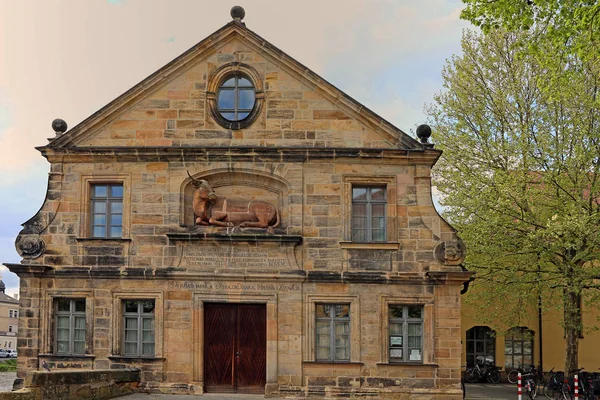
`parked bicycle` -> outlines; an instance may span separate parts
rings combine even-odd
[[[561,371],[555,372],[553,367],[547,374],[546,380],[545,384],[543,388],[543,393],[546,398],[551,399],[563,399],[562,395],[562,390],[564,382],[564,375]],[[566,400],[565,396],[564,400]]]
[[[467,368],[464,376],[466,381],[470,383],[474,383],[480,380],[485,378],[489,383],[496,384],[500,382],[500,375],[499,368],[489,361],[485,361],[482,366],[477,362],[474,367]]]
[[[527,373],[521,375],[523,382],[523,386],[525,394],[532,400],[537,397],[537,393],[538,385],[536,382],[536,375],[533,373]]]
[[[530,373],[534,375],[535,383],[539,386],[543,385],[545,381],[545,376],[542,370],[538,368],[533,365],[528,365],[528,367],[524,368],[519,367],[519,368],[511,370],[507,375],[507,378],[510,383],[517,383],[518,377],[518,373],[521,373],[522,375]]]

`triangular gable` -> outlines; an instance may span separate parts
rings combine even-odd
[[[315,73],[238,22],[232,21],[206,38],[123,94],[67,132],[51,141],[47,146],[54,149],[77,146],[93,140],[94,136],[100,134],[110,124],[148,99],[150,95],[174,80],[198,63],[216,52],[218,48],[232,41],[239,40],[275,63],[281,71],[300,82],[329,104],[329,110],[322,111],[316,118],[326,118],[340,114],[349,118],[340,118],[339,124],[358,124],[367,130],[376,134],[380,139],[373,145],[364,145],[360,147],[391,147],[407,149],[422,149],[421,144],[337,88]],[[159,146],[164,145],[159,141],[142,144],[147,147],[154,145]],[[389,145],[376,145],[383,142]],[[121,142],[114,146],[121,146]],[[320,129],[317,124],[315,129]],[[269,130],[267,125],[265,131]],[[349,119],[353,121],[343,121]]]

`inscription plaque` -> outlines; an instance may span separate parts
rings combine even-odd
[[[181,266],[198,267],[204,269],[248,269],[267,270],[298,269],[294,254],[293,246],[282,246],[278,244],[274,246],[255,246],[243,244],[225,245],[200,244],[196,242],[183,244]]]

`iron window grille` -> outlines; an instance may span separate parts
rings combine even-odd
[[[251,113],[254,107],[256,101],[254,84],[246,76],[239,74],[228,78],[219,86],[217,97],[217,109],[221,116],[228,121],[240,121],[246,119]]]
[[[350,360],[350,304],[316,304],[316,360],[330,362],[346,362]]]
[[[411,362],[418,363],[423,363],[423,314],[424,310],[423,306],[417,305],[394,305],[390,304],[388,308],[389,332],[389,359],[391,363]]]
[[[92,184],[91,211],[91,229],[92,237],[97,238],[118,238],[122,237],[123,203],[123,184]]]
[[[55,341],[54,350],[56,354],[85,354],[86,340],[86,299],[71,299],[59,298],[55,300]]]
[[[379,186],[373,186],[371,187],[352,187],[352,241],[359,242],[386,242],[386,188]]]
[[[123,300],[123,355],[128,356],[153,356],[155,352],[155,300]]]

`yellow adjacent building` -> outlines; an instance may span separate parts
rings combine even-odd
[[[559,371],[564,370],[565,346],[564,328],[561,324],[562,320],[562,314],[559,310],[541,311],[534,306],[527,316],[519,326],[506,326],[481,322],[486,311],[479,309],[467,301],[470,291],[463,296],[461,341],[462,345],[462,365],[470,366],[478,359],[492,360],[506,372],[522,365],[533,364],[537,366],[541,364],[544,371],[554,370]],[[587,372],[597,372],[600,367],[600,332],[591,328],[598,323],[599,314],[596,308],[584,305],[582,307],[582,316],[584,331],[579,342],[579,368],[584,367]]]
[[[6,294],[5,293],[5,286],[0,276],[0,348],[5,349],[17,349],[17,339],[18,323],[19,311],[19,302],[14,298]]]

